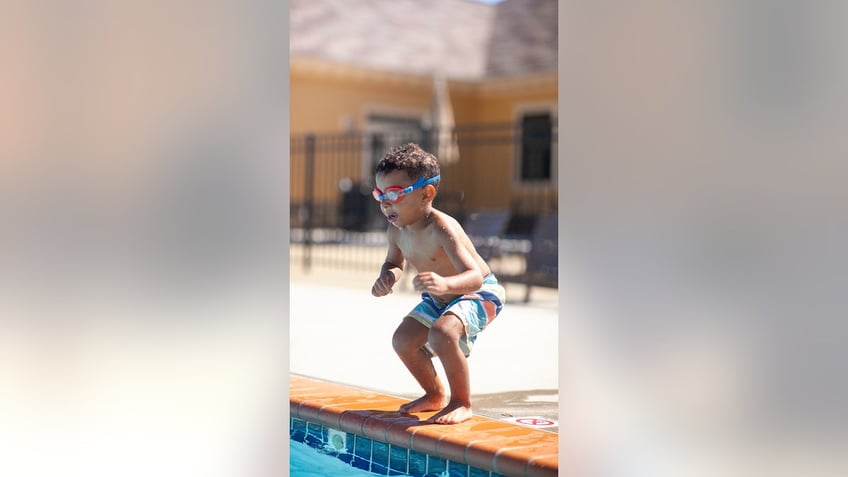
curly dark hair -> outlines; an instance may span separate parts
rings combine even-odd
[[[401,170],[406,171],[410,179],[417,180],[423,176],[427,178],[431,178],[440,174],[440,168],[439,163],[435,156],[421,148],[418,144],[412,143],[409,143],[391,148],[378,163],[375,170],[375,174],[388,173],[397,170]],[[432,185],[438,189],[439,180]]]

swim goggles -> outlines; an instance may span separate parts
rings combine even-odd
[[[373,197],[378,201],[388,200],[392,203],[396,203],[401,201],[405,195],[410,193],[415,190],[422,187],[433,183],[439,180],[440,175],[437,175],[429,179],[425,179],[423,176],[411,186],[404,188],[400,186],[392,186],[387,188],[385,192],[375,187],[372,192]]]

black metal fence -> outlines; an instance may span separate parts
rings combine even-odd
[[[374,184],[374,166],[390,147],[407,142],[416,142],[439,157],[436,139],[440,137],[437,130],[406,128],[387,132],[315,134],[293,136],[290,141],[291,219],[292,264],[301,266],[306,270],[313,266],[372,269],[381,263],[385,255],[385,238],[386,222],[371,194]],[[509,219],[502,233],[505,254],[526,252],[536,217],[557,212],[556,153],[557,133],[555,124],[549,122],[541,126],[523,123],[473,125],[457,127],[453,132],[459,151],[459,160],[441,165],[442,180],[434,206],[458,219],[462,224],[471,213],[481,210],[497,210],[506,213]]]

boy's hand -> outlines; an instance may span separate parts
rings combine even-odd
[[[378,297],[384,296],[388,294],[392,293],[392,288],[396,281],[396,276],[391,272],[387,272],[381,274],[375,282],[372,287],[371,292],[373,296]]]
[[[415,276],[412,282],[416,291],[423,292],[425,291],[435,295],[441,295],[448,294],[449,290],[447,280],[442,276],[433,272],[422,272]]]

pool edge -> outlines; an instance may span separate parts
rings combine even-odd
[[[290,375],[290,417],[346,432],[427,455],[460,463],[506,476],[527,477],[550,477],[558,475],[558,434],[476,415],[464,423],[449,426],[423,423],[432,413],[417,413],[413,415],[402,415],[396,411],[405,399],[349,386],[296,375]]]

